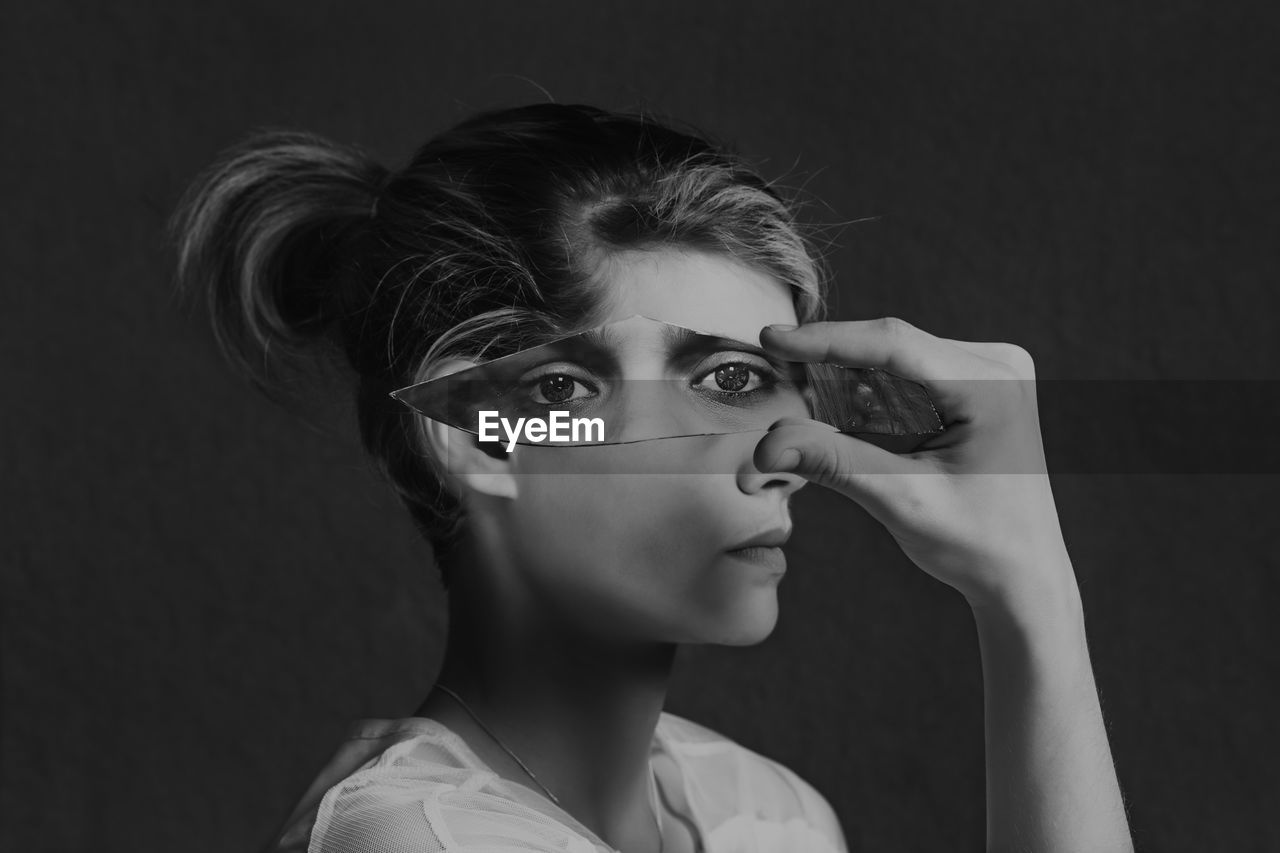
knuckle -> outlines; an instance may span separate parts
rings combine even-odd
[[[899,483],[889,499],[892,507],[892,513],[899,523],[915,530],[927,530],[933,525],[937,512],[940,496],[936,494],[930,482],[920,482],[926,478],[909,477],[896,479],[906,479],[908,483]]]
[[[1016,376],[1023,378],[1034,378],[1035,372],[1035,366],[1033,357],[1027,349],[1017,344],[1009,343],[999,343],[996,349],[996,356],[1000,362],[1011,368]]]
[[[900,318],[891,316],[881,318],[878,322],[880,329],[887,337],[894,338],[900,338],[905,336],[915,329],[912,325]]]
[[[927,496],[915,489],[899,491],[894,502],[895,514],[899,520],[908,524],[913,528],[922,526],[929,514],[929,502]]]

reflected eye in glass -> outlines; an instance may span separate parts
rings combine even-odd
[[[535,402],[544,405],[561,404],[585,398],[593,395],[593,390],[584,383],[565,373],[549,373],[530,382],[534,385],[532,392]]]
[[[702,389],[728,395],[747,394],[760,388],[766,384],[765,374],[759,367],[743,362],[726,362],[717,366],[705,375],[696,386]]]

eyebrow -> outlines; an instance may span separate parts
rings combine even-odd
[[[661,344],[668,360],[677,363],[715,352],[727,350],[752,354],[768,362],[780,371],[786,372],[791,363],[779,359],[759,346],[742,340],[699,332],[686,328],[664,323],[661,329]],[[614,326],[610,325],[587,330],[569,338],[551,342],[537,347],[550,357],[594,362],[597,369],[619,369],[617,353],[625,348],[627,341]]]
[[[596,328],[565,339],[553,341],[535,348],[552,357],[568,360],[581,360],[593,362],[598,366],[617,368],[616,348],[617,338],[609,328]]]
[[[780,370],[785,368],[788,363],[779,359],[759,346],[742,340],[703,333],[680,327],[667,326],[663,329],[664,341],[674,356],[678,358],[718,351],[729,350],[753,354],[768,362]]]

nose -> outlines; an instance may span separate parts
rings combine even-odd
[[[617,384],[614,421],[620,425],[614,441],[635,441],[685,435],[695,435],[714,432],[698,414],[696,410],[691,411],[686,400],[681,396],[674,382],[657,377],[632,377]]]

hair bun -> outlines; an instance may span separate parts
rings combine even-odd
[[[334,321],[350,310],[350,300],[364,290],[352,277],[357,242],[367,237],[378,195],[390,175],[387,169],[361,151],[304,131],[261,131],[227,150],[195,181],[182,200],[172,225],[178,248],[178,282],[181,290],[208,303],[216,339],[227,358],[270,395],[275,390],[267,369],[267,361],[297,361],[315,340],[328,334]]]

